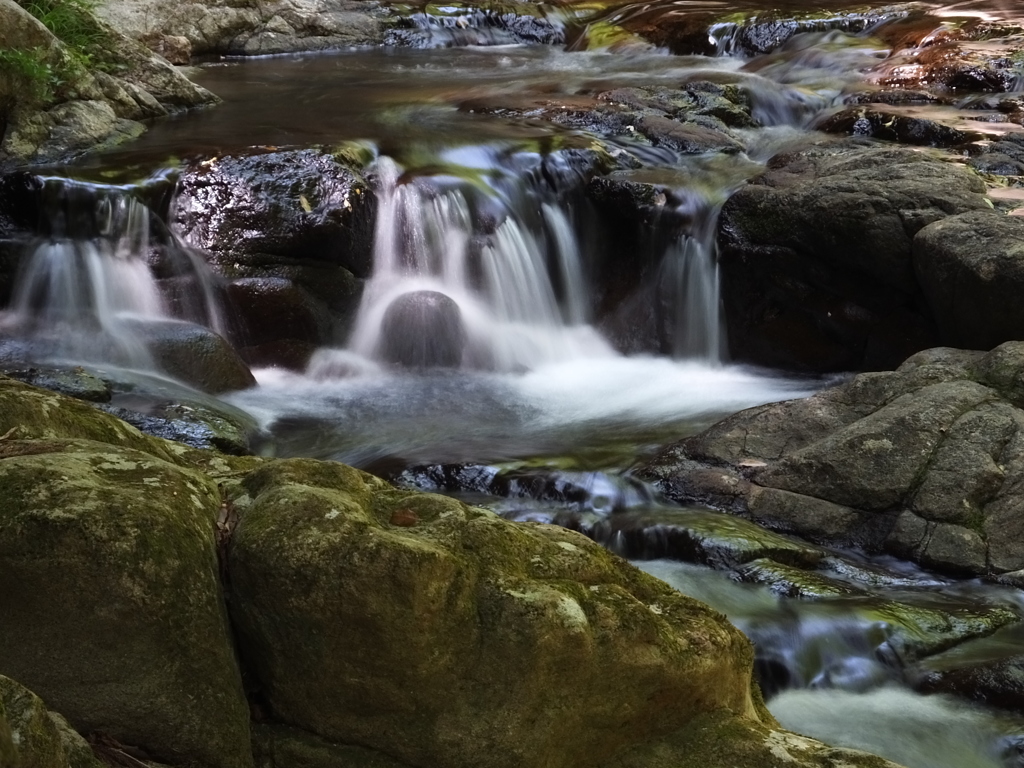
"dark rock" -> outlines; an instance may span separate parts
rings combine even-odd
[[[823,147],[771,159],[767,172],[733,195],[725,205],[718,225],[723,299],[732,357],[770,366],[817,371],[892,368],[913,352],[938,343],[931,312],[918,286],[911,257],[913,237],[922,227],[956,213],[987,208],[983,183],[970,172],[910,150]]]
[[[145,342],[157,365],[169,374],[205,392],[213,394],[248,388],[255,385],[255,381],[249,369],[224,338],[204,327],[180,321],[139,321],[130,322],[131,329]]]
[[[982,173],[986,173],[995,175],[1012,176],[1024,175],[1024,163],[1008,155],[995,152],[988,152],[979,157],[970,159],[967,165]]]
[[[364,181],[357,174],[328,154],[312,149],[243,156],[232,156],[193,162],[182,171],[174,218],[187,242],[233,262],[259,264],[277,258],[310,262],[321,262],[343,268],[358,276],[366,276],[370,269],[375,198]]]
[[[432,291],[418,291],[405,294],[394,300],[385,311],[381,326],[381,358],[388,363],[417,368],[436,367],[460,367],[467,337],[459,305],[445,294]]]
[[[917,118],[873,108],[848,108],[816,123],[816,128],[827,133],[835,133],[886,140],[906,144],[939,147],[954,147],[981,139],[983,134],[962,131],[931,120]]]
[[[1024,219],[999,214],[992,211],[980,211],[947,218],[925,227],[915,237],[913,250],[915,270],[940,333],[941,342],[949,345],[977,349],[989,349],[1007,340],[1024,338],[1024,309],[1019,301],[1024,286]]]
[[[1021,652],[1021,631],[1019,626],[1005,629],[989,638],[967,644],[925,661],[917,672],[914,687],[924,693],[944,693],[968,699],[988,706],[1019,712],[1024,706],[1024,656]]]
[[[302,370],[313,350],[330,342],[334,335],[334,321],[326,305],[306,290],[283,278],[242,278],[229,284],[227,293],[237,320],[241,326],[238,343],[244,357],[252,364],[265,365],[279,365]]]

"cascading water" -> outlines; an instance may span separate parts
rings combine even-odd
[[[349,345],[350,350],[365,357],[381,359],[386,344],[386,317],[401,297],[427,294],[442,294],[457,306],[458,325],[465,330],[465,348],[459,359],[463,367],[512,372],[563,359],[612,355],[612,349],[586,322],[590,319],[587,283],[570,217],[554,198],[540,203],[540,213],[525,207],[519,198],[532,198],[519,188],[516,195],[502,195],[497,187],[482,191],[467,184],[421,178],[404,182],[400,168],[386,156],[376,162],[379,203],[372,279],[368,282]],[[389,332],[413,336],[425,331],[420,314],[416,323],[399,324]],[[525,185],[525,176],[506,176],[505,183]],[[560,296],[555,284],[565,286]]]
[[[213,278],[202,259],[181,244],[142,200],[140,187],[95,184],[60,178],[40,178],[39,202],[45,237],[26,251],[15,287],[11,307],[2,324],[29,342],[24,357],[34,360],[104,363],[151,372],[158,368],[149,350],[146,329],[148,325],[183,319],[223,332],[224,320],[214,293]],[[151,267],[155,241],[162,241],[158,250],[162,271],[186,284],[174,292],[181,298],[169,298]],[[154,222],[159,222],[159,232],[153,232]]]

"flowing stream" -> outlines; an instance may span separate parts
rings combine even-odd
[[[719,608],[754,640],[768,705],[784,726],[828,741],[876,752],[912,768],[1024,766],[1024,718],[914,689],[946,645],[983,643],[988,621],[1003,628],[985,652],[1010,656],[1019,645],[1022,594],[1008,587],[940,578],[901,563],[844,552],[826,552],[817,587],[758,571],[758,561],[727,555],[756,535],[720,513],[672,507],[628,474],[629,467],[652,450],[747,406],[807,395],[828,383],[738,366],[727,360],[728,331],[721,316],[715,233],[721,205],[775,153],[800,144],[812,119],[833,107],[879,58],[879,43],[863,30],[809,29],[777,53],[751,61],[740,54],[734,25],[713,29],[714,56],[673,56],[652,48],[572,50],[573,45],[514,45],[497,33],[464,41],[473,24],[422,16],[416,29],[425,49],[372,50],[212,63],[194,73],[197,80],[226,99],[220,108],[160,123],[136,144],[85,159],[72,169],[40,176],[48,214],[39,240],[26,252],[13,301],[0,320],[0,330],[37,360],[160,372],[147,348],[147,322],[188,322],[226,333],[231,320],[212,271],[147,202],[179,156],[218,156],[252,147],[290,147],[357,142],[372,158],[369,168],[378,202],[372,269],[349,333],[316,351],[305,371],[257,370],[258,387],[224,397],[259,421],[274,455],[332,458],[380,472],[406,485],[458,495],[514,519],[552,521],[579,527],[672,585]],[[672,86],[695,81],[729,84],[747,93],[760,128],[742,128],[746,152],[685,155],[625,139],[606,142],[605,150],[636,158],[635,168],[614,171],[617,179],[656,183],[667,190],[662,217],[628,256],[651,267],[647,302],[660,308],[661,354],[628,354],[599,319],[598,260],[624,257],[595,239],[595,213],[580,195],[580,170],[566,157],[593,144],[588,129],[536,119],[535,105],[631,86]],[[423,338],[415,323],[391,325],[401,301],[447,317]],[[679,531],[723,556],[688,557],[669,541]],[[606,26],[656,6],[621,5],[599,20]],[[559,35],[580,21],[567,11],[548,16]],[[393,364],[404,358],[445,363],[414,371]],[[474,105],[507,104],[514,118]],[[933,4],[940,16],[964,12],[959,6]],[[593,21],[584,31],[596,40],[600,25]]]

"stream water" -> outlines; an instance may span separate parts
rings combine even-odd
[[[211,63],[194,72],[197,80],[226,100],[216,109],[163,121],[130,147],[89,157],[45,182],[55,189],[47,235],[30,249],[3,327],[42,360],[153,370],[138,323],[181,318],[220,330],[226,321],[216,300],[216,281],[194,251],[139,203],[126,179],[144,177],[157,184],[181,156],[218,156],[252,147],[295,147],[356,141],[369,153],[379,202],[373,266],[350,334],[317,351],[305,372],[256,370],[259,386],[224,398],[259,421],[272,453],[336,459],[378,471],[411,486],[453,493],[515,519],[572,522],[674,586],[721,609],[754,640],[769,707],[786,727],[838,744],[874,751],[912,768],[963,768],[1024,765],[1024,719],[948,697],[914,693],[915,682],[948,637],[981,639],[985,616],[1001,615],[1004,656],[1015,654],[1024,601],[1019,590],[940,578],[898,562],[830,551],[814,573],[833,586],[826,589],[782,589],[783,581],[753,577],[749,563],[726,558],[663,559],[674,551],[656,546],[660,530],[683,527],[729,551],[756,534],[731,527],[726,515],[669,506],[628,474],[629,466],[655,448],[747,406],[809,394],[828,383],[734,365],[725,357],[727,330],[720,319],[714,224],[722,203],[777,150],[800,145],[813,118],[836,105],[884,53],[871,35],[822,29],[798,36],[780,53],[752,61],[736,54],[724,27],[716,40],[719,56],[673,56],[649,47],[568,51],[564,45],[457,45],[466,25],[427,20],[428,49],[370,50]],[[606,148],[636,157],[637,168],[615,171],[619,178],[655,182],[672,190],[669,213],[690,223],[682,232],[646,243],[672,329],[663,355],[623,354],[596,321],[593,214],[579,196],[575,169],[557,150],[591,147],[593,136],[576,126],[557,126],[530,111],[540,100],[587,101],[595,93],[628,86],[673,86],[697,80],[736,85],[749,95],[760,128],[742,129],[745,153],[683,156],[626,139],[608,140]],[[459,357],[456,366],[412,372],[389,364],[388,308],[411,291],[443,296],[459,309]],[[155,237],[171,249],[194,294],[187,310],[162,298],[146,263],[147,244]],[[730,3],[621,5],[600,19],[607,25],[633,13],[673,13],[684,5],[719,10]],[[1012,11],[1006,3],[932,4],[937,19]],[[549,16],[558,28],[581,24],[569,9]],[[481,103],[510,105],[514,118],[472,108]],[[649,545],[628,544],[628,530],[641,530]]]

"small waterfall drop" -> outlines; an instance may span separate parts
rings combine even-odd
[[[503,180],[512,190],[492,189],[444,179],[418,178],[406,182],[397,163],[383,156],[377,163],[379,207],[376,229],[374,273],[365,291],[349,346],[350,350],[369,359],[389,360],[390,334],[423,335],[418,344],[436,344],[432,334],[462,333],[461,367],[513,372],[564,359],[612,355],[611,348],[590,325],[589,290],[570,217],[552,193],[539,202],[537,189],[527,189],[529,174],[507,174]],[[449,321],[436,323],[422,313],[448,313]],[[408,323],[394,316],[410,304]],[[431,306],[423,312],[410,305]]]
[[[17,332],[29,345],[26,356],[33,360],[105,363],[141,370],[157,369],[143,332],[147,324],[185,319],[222,333],[225,323],[214,292],[212,276],[201,258],[182,245],[144,202],[139,187],[95,184],[60,178],[40,178],[38,193],[44,237],[25,252],[9,309],[2,324]],[[153,261],[158,261],[162,272],[183,283],[169,296],[153,271]]]

